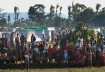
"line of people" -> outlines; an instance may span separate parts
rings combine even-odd
[[[1,44],[1,48],[0,63],[5,63],[7,60],[8,62],[6,63],[18,63],[18,61],[22,62],[24,61],[26,65],[25,68],[28,67],[29,69],[29,63],[69,63],[75,66],[81,66],[79,65],[86,66],[84,65],[91,66],[97,64],[101,65],[105,65],[105,50],[104,52],[105,46],[105,38],[101,35],[103,34],[97,34],[97,41],[92,35],[90,40],[88,37],[84,38],[81,36],[80,36],[76,39],[75,40],[73,44],[74,45],[70,45],[68,42],[68,40],[63,41],[65,42],[59,43],[59,41],[55,40],[54,44],[52,43],[47,42],[45,39],[39,43],[35,45],[34,44],[36,39],[34,35],[33,37],[33,33],[31,39],[31,44],[28,44],[23,38],[18,38],[18,34],[17,37],[16,35],[15,42],[17,38],[17,41],[16,48],[13,48],[11,51],[11,48],[7,47],[6,49],[4,44]],[[19,39],[22,39],[23,39],[20,43]],[[63,40],[63,37],[59,37],[62,38]],[[10,62],[13,61],[14,61],[14,62]]]

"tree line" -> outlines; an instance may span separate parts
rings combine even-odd
[[[60,27],[64,26],[62,27],[76,26],[80,21],[84,23],[86,27],[87,26],[105,26],[105,7],[101,8],[101,4],[97,3],[96,6],[96,11],[94,11],[91,7],[87,7],[87,6],[83,4],[77,3],[74,4],[74,2],[72,2],[72,5],[67,7],[68,11],[68,18],[65,18],[61,17],[62,13],[62,9],[63,7],[58,4],[54,7],[53,5],[50,6],[49,13],[47,14],[45,14],[45,6],[42,4],[35,4],[34,6],[30,6],[28,12],[28,18],[29,19],[23,21],[25,21],[27,22],[25,23],[31,26],[33,25],[38,26],[53,26]],[[14,8],[15,22],[13,23],[15,23],[20,20],[18,20],[19,12],[18,14],[19,8],[15,6]],[[10,15],[8,15],[8,24],[10,21]],[[5,18],[2,17],[2,19],[0,14],[0,23],[1,25],[1,20]],[[22,17],[22,21],[24,20],[23,19]]]

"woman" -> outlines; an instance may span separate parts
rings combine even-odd
[[[92,66],[92,55],[93,57],[91,49],[89,48],[87,48],[87,62],[88,66]]]
[[[5,47],[7,47],[8,41],[8,39],[6,35],[5,36],[4,40],[5,38]]]
[[[45,52],[45,56],[47,59],[48,55],[48,47],[49,49],[48,43],[46,43],[44,48]]]
[[[55,43],[52,49],[52,57],[55,61],[56,58],[56,56],[57,50],[56,45]]]
[[[52,50],[51,46],[49,46],[48,51],[49,60],[51,63],[52,59]]]
[[[101,46],[101,50],[99,51],[100,61],[100,65],[104,66],[105,64],[105,52]]]
[[[81,55],[81,64],[83,67],[86,63],[86,54],[87,56],[86,48],[84,48]]]
[[[78,66],[79,66],[79,63],[81,55],[79,49],[80,48],[76,48],[75,53],[74,51],[75,61],[75,65]]]

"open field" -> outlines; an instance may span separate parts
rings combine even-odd
[[[31,65],[29,70],[25,70],[24,68],[24,64],[11,64],[7,65],[0,65],[0,72],[105,72],[105,66],[99,67],[94,66],[92,67],[73,67],[68,64],[33,64]]]

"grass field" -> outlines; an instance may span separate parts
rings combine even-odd
[[[25,70],[24,68],[24,64],[11,64],[7,65],[0,65],[0,72],[105,72],[105,66],[99,67],[94,66],[92,67],[73,67],[68,64],[31,64],[30,69],[29,70]]]

